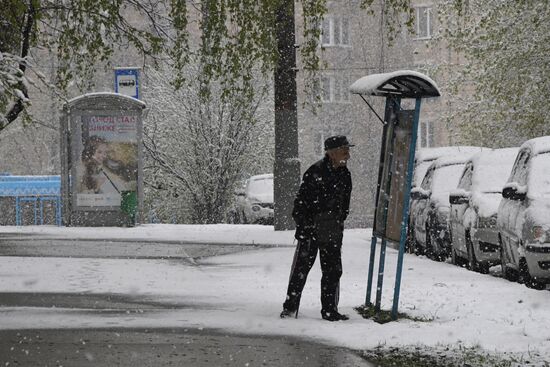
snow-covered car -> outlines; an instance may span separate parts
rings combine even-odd
[[[418,150],[415,155],[415,162],[412,183],[412,189],[419,187],[430,165],[437,159],[444,156],[450,156],[463,153],[477,153],[482,148],[470,146],[447,146],[443,147],[423,148]],[[407,246],[409,250],[414,250],[414,220],[418,215],[418,205],[417,207],[418,200],[412,200],[411,198],[409,208],[408,226],[407,235]]]
[[[500,263],[500,247],[498,241],[498,233],[496,228],[497,210],[502,198],[502,189],[510,173],[519,149],[515,148],[504,148],[506,149],[485,150],[476,154],[466,163],[457,188],[450,193],[449,198],[451,207],[449,220],[450,226],[452,246],[451,252],[452,262],[459,265],[466,264],[470,270],[487,273],[490,266]]]
[[[254,175],[247,179],[242,189],[236,191],[235,207],[229,212],[230,221],[234,223],[250,223],[273,224],[274,216],[274,197],[273,174]]]
[[[501,248],[501,261],[503,277],[510,280],[518,280],[533,288],[542,288],[550,282],[550,136],[546,136],[529,140],[522,144],[509,177],[502,191],[503,198],[498,209],[497,226]]]
[[[437,158],[429,167],[420,186],[411,190],[411,200],[415,201],[416,209],[414,213],[414,251],[418,254],[425,254],[430,258],[436,260],[444,260],[450,253],[450,237],[448,229],[448,221],[450,208],[449,201],[449,192],[456,188],[465,164],[474,153],[470,152]]]

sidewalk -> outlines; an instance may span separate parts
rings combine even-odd
[[[109,294],[130,295],[141,300],[173,305],[172,309],[148,309],[128,314],[106,314],[89,310],[33,307],[29,308],[8,307],[0,308],[0,329],[70,328],[79,327],[170,328],[175,327],[212,328],[250,335],[283,335],[301,337],[358,350],[371,350],[380,346],[414,351],[419,348],[427,353],[440,354],[459,354],[472,347],[477,352],[518,359],[524,365],[544,365],[541,361],[550,360],[550,330],[543,325],[550,325],[550,316],[546,307],[550,302],[550,292],[533,290],[497,277],[470,272],[447,263],[440,263],[409,254],[405,255],[399,311],[426,321],[418,322],[405,319],[382,325],[362,318],[352,309],[364,303],[371,233],[369,229],[345,230],[343,252],[343,274],[341,282],[340,311],[351,316],[348,322],[329,323],[320,319],[320,272],[318,262],[313,266],[303,295],[299,319],[282,319],[278,317],[284,298],[294,249],[292,232],[274,232],[271,226],[238,225],[189,226],[185,225],[148,225],[136,228],[114,228],[0,227],[0,241],[15,234],[36,238],[79,238],[113,240],[181,241],[191,243],[217,243],[252,245],[249,251],[197,259],[196,264],[176,259],[113,259],[18,257],[0,257],[0,293],[26,292],[33,293]],[[382,308],[391,308],[397,251],[387,249]],[[257,248],[257,244],[275,246],[268,248]]]

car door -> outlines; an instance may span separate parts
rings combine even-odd
[[[450,216],[453,247],[458,250],[464,253],[467,253],[465,234],[468,222],[470,211],[473,210],[469,205],[469,201],[461,204],[452,204]],[[472,183],[473,168],[473,163],[469,162],[464,169],[457,188],[463,190],[466,196],[470,195]]]
[[[517,226],[523,219],[525,202],[517,200],[503,198],[499,212],[499,228],[504,252],[508,261],[513,267],[517,267],[519,263],[519,250],[521,232],[518,234]],[[529,149],[524,149],[519,152],[509,179],[507,185],[514,183],[518,186],[523,186],[527,184],[528,165],[531,157],[531,153]]]
[[[424,197],[418,199],[415,205],[415,239],[419,242],[425,245],[426,241],[426,222],[428,218],[429,205],[429,197]],[[431,166],[427,172],[424,178],[420,187],[424,192],[429,192],[433,180],[433,176],[435,171],[435,167]]]

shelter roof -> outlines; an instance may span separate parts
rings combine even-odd
[[[405,98],[437,97],[441,95],[436,83],[429,77],[419,72],[408,70],[400,70],[394,72],[368,75],[359,79],[352,84],[349,89],[351,93],[363,95],[386,96],[393,96]]]

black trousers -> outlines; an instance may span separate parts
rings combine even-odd
[[[299,240],[296,249],[290,276],[286,299],[283,305],[283,308],[293,312],[298,310],[302,293],[304,287],[309,273],[315,261],[319,250],[320,256],[322,274],[321,285],[321,295],[322,313],[338,311],[339,289],[339,282],[342,274],[341,251],[342,241],[325,243],[321,243],[313,239],[307,239],[305,240]]]

